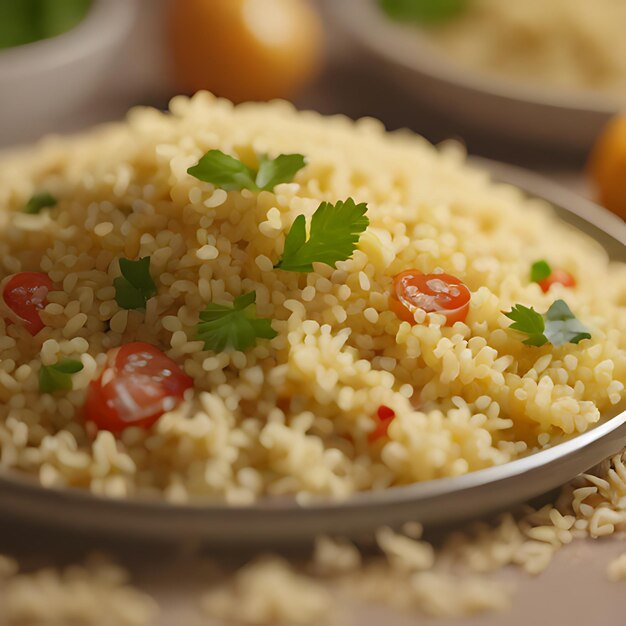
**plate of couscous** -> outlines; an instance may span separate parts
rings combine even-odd
[[[593,205],[534,185],[516,170],[469,162],[457,145],[435,147],[408,131],[387,133],[379,122],[299,112],[285,102],[238,105],[202,92],[191,98],[175,97],[168,112],[138,107],[125,120],[72,137],[49,137],[33,148],[5,154],[0,165],[0,499],[19,513],[100,528],[201,535],[220,540],[298,539],[331,529],[349,534],[411,519],[443,521],[507,506],[557,486],[624,447],[624,385],[626,381],[624,224]]]

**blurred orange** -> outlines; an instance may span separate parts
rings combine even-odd
[[[248,100],[267,100],[275,98],[289,98],[310,81],[320,67],[322,51],[322,28],[319,16],[306,0],[171,0],[168,17],[169,40],[178,88],[186,92],[206,89],[237,102]]]
[[[597,190],[599,202],[623,219],[626,219],[626,116],[617,116],[610,121],[597,141],[590,158],[588,168],[590,176]]]

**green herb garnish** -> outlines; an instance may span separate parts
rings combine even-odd
[[[271,320],[256,317],[255,304],[257,292],[253,291],[235,298],[232,305],[209,304],[200,314],[200,321],[197,328],[197,338],[204,341],[205,349],[217,352],[230,348],[242,351],[256,344],[257,338],[272,339],[278,334],[271,326]]]
[[[546,313],[542,315],[533,309],[519,304],[513,306],[511,312],[505,312],[506,316],[514,322],[510,327],[529,336],[523,343],[533,346],[541,346],[549,342],[554,346],[560,346],[568,343],[577,344],[584,339],[591,339],[591,335],[588,329],[577,319],[568,306],[563,300],[556,300],[550,307]]]
[[[150,274],[150,257],[148,256],[135,261],[126,259],[119,259],[119,265],[122,276],[115,278],[114,283],[116,301],[121,308],[129,310],[145,308],[147,301],[156,294],[156,286]]]
[[[31,197],[23,208],[23,212],[27,214],[39,214],[42,209],[56,206],[57,200],[53,195],[48,192],[44,191],[35,194]]]
[[[39,373],[39,391],[42,393],[51,393],[62,390],[69,391],[73,389],[72,380],[72,374],[76,373],[82,370],[84,366],[80,361],[74,359],[64,358],[54,365],[42,366]]]
[[[466,9],[468,4],[468,0],[378,0],[383,11],[390,17],[397,20],[414,22],[422,24],[438,24],[447,21],[456,17]]]
[[[313,272],[313,262],[320,262],[335,268],[337,261],[346,260],[352,256],[361,235],[369,225],[369,221],[365,214],[368,208],[365,203],[356,204],[351,197],[344,202],[339,200],[335,205],[323,201],[312,216],[308,241],[306,237],[306,220],[304,214],[296,217],[286,237],[283,254],[274,268],[298,272]]]
[[[547,278],[552,274],[552,270],[549,264],[544,260],[538,260],[532,264],[531,269],[531,273],[530,278],[531,282],[539,282]]]
[[[200,180],[211,183],[228,191],[246,189],[257,191],[265,190],[272,191],[277,184],[291,182],[296,173],[305,166],[305,157],[300,154],[281,154],[273,160],[262,154],[259,160],[259,166],[257,170],[250,168],[239,160],[218,150],[209,150],[199,161],[196,165],[188,168],[187,172],[191,175]]]

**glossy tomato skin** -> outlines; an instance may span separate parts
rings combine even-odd
[[[459,279],[451,275],[443,273],[433,274],[425,274],[416,269],[408,269],[394,276],[392,289],[389,300],[390,307],[401,320],[415,324],[414,314],[419,308],[429,313],[437,313],[445,316],[447,327],[466,319],[469,308],[471,293],[465,284]]]
[[[182,401],[185,391],[193,386],[193,380],[181,370],[178,365],[158,348],[150,344],[142,342],[134,342],[109,351],[106,366],[100,378],[92,382],[88,390],[84,408],[85,420],[95,423],[99,430],[107,430],[116,434],[131,426],[150,428],[164,413],[173,409]]]
[[[11,314],[10,321],[16,322],[25,327],[31,335],[35,335],[43,329],[45,325],[41,319],[40,312],[46,305],[48,292],[53,289],[53,283],[47,274],[39,272],[21,272],[15,274],[8,279],[4,286],[2,294],[5,305],[10,309]]]
[[[538,282],[539,285],[544,293],[547,293],[553,284],[561,284],[567,287],[576,287],[576,282],[573,276],[565,270],[557,268],[553,270],[548,277]]]

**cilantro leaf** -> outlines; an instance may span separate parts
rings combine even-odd
[[[277,336],[277,332],[271,327],[271,320],[256,317],[255,304],[257,292],[253,291],[236,298],[231,306],[211,303],[200,314],[200,321],[197,328],[197,338],[204,341],[205,349],[217,352],[230,348],[242,351],[256,344],[258,338],[272,339]]]
[[[247,166],[239,160],[218,150],[209,150],[199,161],[196,165],[188,168],[187,172],[191,175],[200,180],[211,183],[228,191],[246,189],[257,191],[265,190],[272,191],[276,185],[286,182],[290,182],[298,171],[304,167],[305,163],[304,156],[299,154],[281,154],[273,160],[261,154],[258,171]]]
[[[531,282],[539,282],[547,278],[552,274],[552,270],[549,264],[544,260],[538,260],[532,264],[531,269],[531,273],[530,278]]]
[[[145,308],[148,299],[154,296],[157,291],[156,286],[149,272],[150,264],[150,257],[148,256],[135,261],[121,258],[119,262],[120,269],[122,276],[114,279],[115,295],[115,299],[120,307],[127,310]]]
[[[408,21],[426,24],[435,24],[447,21],[455,17],[464,11],[467,7],[467,0],[378,0],[383,11],[391,18],[402,21]]]
[[[219,150],[210,150],[202,157],[196,165],[188,168],[187,172],[191,175],[200,180],[211,183],[228,191],[232,190],[249,189],[253,190],[257,188],[254,180],[255,176],[255,172],[237,159],[224,153]]]
[[[29,199],[23,209],[24,213],[33,215],[41,213],[41,209],[53,207],[57,204],[57,200],[51,193],[44,191],[35,194]]]
[[[70,391],[73,387],[71,375],[82,370],[84,366],[79,360],[66,358],[62,358],[57,364],[47,366],[43,365],[40,370],[39,375],[39,391],[42,393],[52,393],[56,391]]]
[[[574,315],[567,304],[562,300],[558,300],[553,303],[545,314],[538,313],[532,307],[528,308],[520,304],[513,306],[511,312],[505,312],[506,316],[514,321],[510,328],[529,335],[523,343],[534,346],[542,346],[549,342],[554,346],[559,346],[569,343],[577,344],[582,340],[591,338],[590,332]]]
[[[555,346],[559,346],[568,343],[578,344],[582,339],[591,339],[591,334],[588,329],[578,320],[564,301],[559,299],[552,304],[545,315],[546,324],[545,335],[550,342]]]
[[[276,185],[287,182],[291,182],[297,172],[305,166],[305,159],[303,155],[297,154],[281,154],[274,159],[269,159],[266,155],[261,156],[259,167],[255,182],[259,189],[271,191]]]
[[[511,312],[505,312],[505,315],[514,322],[510,328],[528,335],[528,337],[523,343],[534,346],[541,346],[549,341],[544,335],[545,323],[543,316],[531,307],[529,308],[518,304],[513,306]]]
[[[365,214],[368,208],[365,203],[356,204],[351,197],[344,202],[339,200],[335,205],[323,201],[312,216],[309,237],[306,241],[305,215],[299,215],[294,221],[286,238],[283,254],[275,267],[286,271],[307,272],[313,271],[313,262],[320,262],[335,268],[337,262],[350,258],[356,248],[360,236],[370,224]]]

